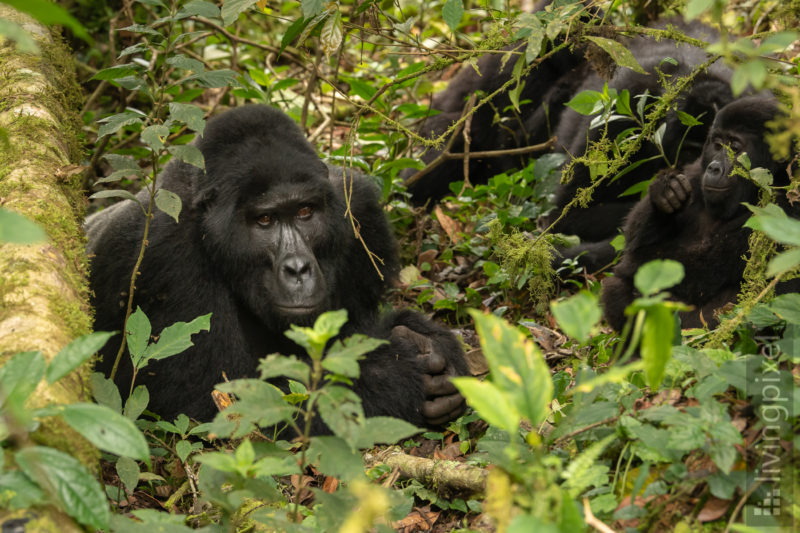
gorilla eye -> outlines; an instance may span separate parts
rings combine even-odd
[[[297,215],[296,213],[297,218],[303,219],[307,219],[311,217],[313,213],[313,208],[310,206],[303,206],[298,210]]]
[[[262,226],[267,226],[271,224],[272,222],[272,218],[269,214],[264,214],[259,216],[256,220],[257,223]]]

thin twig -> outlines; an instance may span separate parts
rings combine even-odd
[[[595,517],[592,513],[588,498],[584,498],[583,500],[584,520],[586,524],[594,528],[602,533],[616,533],[613,529]]]

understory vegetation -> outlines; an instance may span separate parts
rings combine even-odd
[[[199,424],[185,416],[163,421],[147,412],[148,390],[134,381],[122,396],[110,379],[95,373],[89,383],[96,403],[26,407],[39,382],[54,383],[94,355],[112,334],[100,331],[73,341],[49,365],[38,351],[16,354],[0,368],[0,509],[22,509],[53,503],[89,530],[138,531],[553,531],[792,531],[800,522],[800,294],[773,295],[775,284],[800,273],[800,221],[789,218],[766,195],[754,211],[750,258],[739,302],[724,309],[718,328],[681,329],[668,291],[685,276],[681,264],[667,260],[645,264],[634,279],[640,296],[629,306],[626,329],[616,333],[603,322],[599,298],[603,273],[586,272],[573,260],[551,267],[551,248],[567,239],[537,226],[537,218],[553,209],[554,189],[573,163],[562,153],[534,153],[524,168],[497,174],[486,183],[454,182],[442,202],[414,208],[400,173],[404,168],[422,169],[420,151],[445,145],[446,135],[429,140],[417,132],[433,93],[444,88],[459,68],[474,68],[481,54],[502,53],[515,68],[503,89],[516,107],[525,75],[556,47],[571,47],[605,70],[638,67],[617,36],[648,33],[701,47],[733,69],[733,92],[772,90],[789,111],[769,137],[774,150],[788,157],[795,178],[786,196],[797,199],[796,140],[800,133],[799,3],[764,0],[614,1],[589,6],[602,14],[586,19],[587,5],[560,0],[534,14],[532,2],[389,1],[139,0],[107,3],[82,0],[54,21],[95,41],[71,40],[85,97],[82,111],[85,185],[93,212],[147,187],[151,194],[142,217],[161,209],[180,221],[182,206],[176,194],[155,187],[158,174],[172,156],[202,167],[202,154],[189,142],[203,130],[207,118],[226,108],[254,102],[278,106],[300,124],[325,161],[372,175],[401,247],[402,271],[388,298],[393,306],[415,308],[456,330],[463,340],[472,376],[454,380],[471,409],[441,431],[424,431],[390,417],[365,418],[359,400],[343,386],[358,376],[358,359],[380,342],[362,337],[336,339],[348,316],[340,310],[324,314],[313,327],[293,327],[286,334],[310,356],[311,366],[288,354],[267,356],[257,377],[220,384],[217,405],[224,409],[213,422]],[[602,122],[635,115],[641,127],[624,138],[604,138],[588,150],[584,161],[600,180],[626,169],[636,135],[659,141],[659,105],[674,95],[635,102],[609,88],[577,95],[569,106]],[[136,373],[191,346],[191,335],[213,328],[213,316],[175,324],[153,339],[147,315],[129,305],[124,330]],[[35,430],[46,417],[60,417],[102,452],[101,468],[96,474],[63,452],[35,440]],[[679,29],[646,29],[656,13],[699,19],[719,29],[720,41],[707,43],[684,36]],[[23,241],[41,237],[12,213],[0,208],[0,240],[27,227]],[[493,103],[492,95],[478,94],[471,109],[447,133],[468,134],[470,111]],[[310,436],[311,410],[320,414],[334,435]],[[298,438],[277,441],[267,428],[289,425]],[[265,381],[280,376],[291,379],[288,395]],[[0,25],[0,32],[25,44],[20,32]],[[765,178],[742,162],[754,180]]]

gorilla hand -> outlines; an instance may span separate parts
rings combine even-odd
[[[659,173],[650,185],[648,189],[648,193],[651,201],[655,208],[659,211],[666,214],[671,214],[679,211],[688,204],[692,191],[691,184],[684,174],[680,173],[675,170],[670,169]]]
[[[441,425],[460,416],[465,410],[465,402],[463,397],[452,383],[450,377],[459,375],[457,370],[437,348],[437,344],[434,339],[416,332],[404,325],[399,325],[392,328],[391,336],[393,341],[404,341],[412,343],[418,349],[417,363],[422,373],[423,390],[426,399],[422,408],[422,415],[427,424],[434,426]]]

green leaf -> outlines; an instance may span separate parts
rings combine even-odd
[[[347,310],[327,311],[319,316],[315,322],[313,328],[303,327],[292,324],[291,329],[285,332],[286,336],[304,348],[312,359],[318,360],[322,358],[323,351],[328,341],[339,333],[340,329],[347,321]]]
[[[689,0],[686,9],[684,16],[687,21],[690,21],[698,17],[712,7],[714,0]]]
[[[358,361],[363,358],[366,354],[373,351],[380,346],[388,343],[388,341],[370,338],[363,335],[354,335],[342,341],[336,341],[326,354],[322,362],[323,368],[331,372],[351,378],[357,379],[360,374],[360,369]]]
[[[457,377],[450,379],[465,398],[468,404],[489,424],[512,434],[518,429],[521,417],[508,395],[497,386],[487,381],[482,382],[474,378],[468,377]]]
[[[259,0],[227,0],[222,4],[221,14],[224,26],[228,26],[235,22],[240,14],[248,9]]]
[[[139,418],[139,417],[147,406],[150,398],[147,388],[143,385],[138,385],[133,391],[126,401],[123,413],[124,416],[129,419],[134,421]]]
[[[704,124],[702,122],[691,115],[690,114],[680,110],[677,110],[677,113],[680,123],[686,126],[698,126]]]
[[[602,98],[602,93],[592,90],[586,90],[580,92],[573,97],[566,105],[578,113],[584,115],[592,115],[597,113],[603,109]]]
[[[46,503],[45,495],[39,487],[27,476],[22,472],[18,470],[9,471],[0,472],[0,487],[4,487],[3,498],[3,506],[7,509],[15,510],[18,509],[26,509],[38,504]]]
[[[665,260],[653,260],[641,266],[636,273],[634,277],[634,286],[641,292],[643,296],[649,296],[680,283],[685,274],[683,265],[679,262],[667,259]]]
[[[228,69],[219,69],[221,70],[208,71],[190,76],[185,81],[195,80],[204,87],[209,88],[221,88],[233,85],[237,75],[235,71]]]
[[[0,243],[4,242],[18,244],[31,244],[46,241],[48,237],[43,228],[22,215],[13,211],[4,208],[0,208]]]
[[[121,198],[134,201],[138,203],[140,202],[133,194],[126,190],[120,190],[106,190],[97,192],[93,194],[88,198],[93,199],[97,199],[118,197]]]
[[[236,395],[239,400],[226,409],[224,413],[220,413],[215,420],[215,425],[221,418],[226,419],[230,414],[240,414],[244,420],[251,421],[261,427],[269,427],[290,418],[298,409],[284,403],[282,391],[270,383],[254,379],[238,379],[225,383],[221,383],[217,387],[220,391]]]
[[[641,66],[635,58],[629,49],[619,42],[607,38],[595,36],[587,36],[586,38],[592,41],[609,54],[614,61],[619,65],[623,67],[628,68],[640,74],[648,74]]]
[[[767,55],[781,52],[793,44],[800,38],[800,34],[793,31],[785,31],[767,36],[761,43],[758,48],[756,53],[759,55]]]
[[[180,69],[189,71],[197,74],[201,74],[205,72],[205,68],[203,63],[196,59],[188,57],[182,54],[176,54],[167,58],[166,63]]]
[[[756,214],[745,223],[745,226],[765,233],[772,239],[780,243],[796,246],[800,246],[800,220],[789,218],[781,208],[774,204],[769,204],[764,208],[748,205],[748,208]]]
[[[192,445],[189,441],[181,440],[175,445],[176,452],[180,460],[185,463],[188,457],[192,450]]]
[[[182,352],[192,346],[191,336],[201,331],[209,331],[211,313],[200,316],[188,323],[184,322],[178,322],[163,329],[159,336],[158,342],[151,344],[144,353],[147,360],[159,360]]]
[[[136,461],[126,456],[122,456],[118,458],[115,466],[117,474],[123,484],[128,492],[131,493],[135,490],[139,480],[140,468]]]
[[[549,368],[545,362],[541,353],[534,343],[519,331],[498,317],[472,310],[469,315],[474,319],[482,350],[490,368],[492,382],[510,398],[519,414],[529,419],[532,424],[538,424],[546,417],[549,411],[548,407],[553,395],[553,384]]]
[[[152,151],[157,152],[164,147],[165,140],[170,132],[169,128],[163,125],[152,125],[147,127],[141,132],[140,137],[141,139]]]
[[[642,332],[641,353],[648,384],[653,390],[657,389],[663,378],[666,366],[671,354],[674,328],[674,322],[671,310],[664,305],[656,305],[647,310]]]
[[[771,277],[800,265],[800,248],[794,248],[781,253],[771,259],[768,265],[766,276]]]
[[[47,368],[46,377],[49,384],[53,383],[81,365],[85,361],[104,346],[110,337],[114,336],[117,332],[96,332],[79,337],[74,340],[60,351],[53,359]]]
[[[565,480],[565,487],[571,498],[576,498],[588,488],[593,485],[598,487],[606,484],[608,479],[608,466],[598,463],[598,459],[607,446],[618,437],[613,433],[594,443],[569,462],[562,474]]]
[[[451,31],[455,32],[464,14],[464,8],[462,0],[446,0],[442,8],[442,17],[446,24],[447,24]]]
[[[794,293],[790,293],[775,297],[768,305],[770,310],[781,318],[792,324],[800,324],[800,294]]]
[[[331,16],[329,16],[320,32],[320,44],[323,52],[328,58],[337,51],[343,40],[343,25],[340,11],[336,10]]]
[[[120,394],[118,389],[114,382],[107,378],[102,373],[96,372],[90,375],[90,383],[92,395],[97,402],[110,408],[116,412],[122,412],[122,403]]]
[[[142,125],[144,118],[141,114],[130,112],[125,112],[121,113],[115,114],[98,121],[102,124],[97,133],[97,139],[99,140],[106,135],[115,133],[125,126],[137,124],[138,125]]]
[[[201,169],[205,169],[203,154],[196,146],[190,145],[172,145],[167,148],[169,153],[188,164],[192,165]]]
[[[194,105],[172,102],[169,105],[170,119],[179,121],[187,125],[188,127],[202,136],[205,126],[205,112],[200,108]]]
[[[301,0],[301,7],[304,19],[309,19],[323,12],[324,0]]]
[[[91,473],[73,457],[54,449],[40,446],[30,446],[15,453],[15,460],[25,474],[35,481],[59,503],[59,507],[70,516],[79,522],[95,529],[107,530],[110,514],[104,491]]]
[[[294,355],[286,356],[279,354],[272,354],[261,360],[258,367],[262,381],[279,376],[284,376],[302,383],[308,385],[310,374],[310,369],[307,364],[299,360]]]
[[[161,188],[156,191],[155,202],[157,207],[175,220],[177,224],[179,221],[179,217],[182,207],[182,202],[180,197],[176,193]]]
[[[62,406],[61,417],[72,427],[98,448],[122,456],[126,456],[144,461],[149,461],[149,448],[142,434],[131,420],[103,405],[84,403],[78,403]]]
[[[43,24],[48,26],[59,25],[66,27],[77,37],[88,43],[93,42],[85,27],[62,7],[55,3],[45,0],[3,0],[3,3],[19,11],[30,15]]]
[[[602,311],[599,305],[597,297],[593,294],[584,290],[571,297],[559,302],[551,302],[551,311],[565,333],[583,343],[587,341],[592,328],[597,324],[602,317]]]
[[[90,80],[113,80],[130,76],[138,75],[141,71],[141,67],[135,63],[128,63],[114,66],[100,70]]]
[[[138,369],[143,366],[145,352],[150,341],[152,331],[150,322],[148,318],[141,308],[138,305],[136,311],[130,315],[126,325],[126,329],[128,334],[127,341],[127,345],[134,367]]]
[[[380,443],[388,444],[395,443],[421,432],[422,430],[406,421],[390,417],[380,416],[367,418],[359,434],[357,447],[365,449]]]
[[[360,454],[353,452],[347,442],[341,438],[333,436],[312,437],[307,456],[311,462],[318,462],[320,472],[348,481],[364,477],[363,461]]]
[[[310,23],[310,19],[306,19],[302,17],[299,17],[287,28],[281,40],[280,52],[282,52],[288,45],[292,43],[295,38],[302,33]]]
[[[178,19],[186,18],[192,16],[197,16],[211,19],[220,18],[221,14],[220,8],[214,4],[210,2],[202,0],[192,0],[181,7],[177,15]],[[237,2],[236,0],[230,0],[224,3],[229,6],[228,9],[238,9]],[[233,3],[233,7],[229,5]],[[235,16],[239,16],[237,12]]]
[[[0,19],[0,35],[11,40],[16,42],[17,48],[20,52],[27,53],[39,53],[39,48],[36,42],[26,30],[21,26],[9,20],[4,19]]]
[[[0,367],[0,406],[12,405],[21,407],[27,399],[31,395],[45,375],[46,365],[45,359],[40,351],[30,351],[15,354]]]

